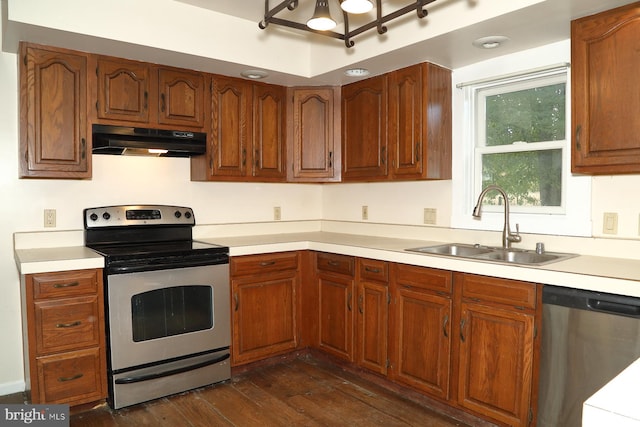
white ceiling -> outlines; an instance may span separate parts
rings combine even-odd
[[[177,3],[182,3],[214,13],[232,16],[237,22],[246,24],[247,33],[243,41],[252,40],[261,35],[278,34],[278,40],[290,40],[292,46],[308,42],[314,47],[311,59],[312,64],[308,73],[293,72],[273,62],[283,55],[281,42],[279,51],[270,51],[269,41],[254,45],[260,51],[245,50],[246,55],[240,61],[222,57],[216,58],[168,49],[149,48],[137,43],[126,44],[110,41],[105,38],[91,38],[76,34],[72,30],[64,31],[7,21],[7,2],[18,2],[22,0],[0,0],[3,11],[3,50],[15,51],[18,40],[25,40],[133,58],[234,76],[248,68],[262,68],[270,72],[266,82],[287,85],[346,84],[357,79],[344,77],[344,69],[352,67],[366,67],[375,75],[424,61],[429,61],[453,69],[495,57],[569,39],[571,20],[633,2],[627,0],[436,0],[425,8],[430,12],[428,17],[421,20],[412,12],[387,24],[389,31],[379,36],[374,28],[354,38],[355,47],[347,50],[343,41],[296,30],[271,25],[265,30],[256,29],[265,11],[265,0],[169,0]],[[299,8],[292,12],[285,9],[276,16],[303,23],[312,15],[315,0],[300,0]],[[506,36],[510,40],[499,48],[490,50],[476,48],[471,44],[475,39],[492,35]],[[414,2],[411,0],[382,0],[382,11],[384,16]],[[340,22],[339,0],[329,0],[333,18]],[[356,21],[351,17],[351,30],[368,21]],[[269,8],[276,7],[282,0],[269,0]],[[72,9],[68,8],[67,19],[74,20]],[[66,0],[62,3],[71,4],[80,0]],[[228,44],[233,47],[233,40],[229,40]]]
[[[570,37],[570,21],[574,19],[633,2],[629,0],[544,0],[529,7],[510,13],[492,18],[434,38],[402,47],[390,52],[351,65],[371,68],[373,73],[377,74],[423,61],[430,61],[453,69],[491,58],[567,39]],[[176,0],[221,13],[253,21],[257,23],[262,20],[265,10],[265,0]],[[304,22],[312,15],[315,0],[300,0],[298,10],[291,12],[283,10],[277,16]],[[471,44],[475,39],[495,35],[505,36],[509,38],[508,42],[498,49],[486,50],[476,48]],[[408,0],[382,0],[383,16],[413,2]],[[317,78],[324,81],[345,83],[354,80],[344,79],[342,69]],[[339,0],[330,0],[331,16],[338,22],[342,22]],[[425,9],[430,10],[454,3],[457,0],[437,0]],[[342,41],[333,39],[336,50],[347,49]],[[270,9],[276,7],[282,0],[270,0],[268,4]],[[480,0],[462,0],[467,2],[471,10]],[[389,23],[389,32],[383,37],[394,38],[393,29]],[[418,19],[413,12],[401,19]],[[307,35],[312,44],[315,35]],[[351,19],[351,29],[358,28]],[[376,34],[376,30],[369,30],[368,33]],[[353,39],[358,46],[358,37]],[[508,0],[487,0],[491,1],[510,1]],[[374,16],[375,9],[369,15]]]

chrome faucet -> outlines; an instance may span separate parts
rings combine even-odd
[[[504,200],[504,226],[502,234],[502,245],[503,249],[507,249],[511,248],[511,242],[521,242],[521,237],[519,234],[519,225],[516,223],[516,232],[512,234],[509,224],[509,204],[506,192],[500,187],[496,185],[488,185],[480,194],[477,203],[473,210],[472,216],[478,220],[481,216],[481,212],[482,202],[486,194],[490,191],[494,190],[499,192],[502,196]]]

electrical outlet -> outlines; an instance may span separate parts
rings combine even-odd
[[[44,227],[56,227],[56,210],[54,209],[45,209],[44,212]]]
[[[368,220],[368,206],[364,205],[362,207],[362,220]]]
[[[618,231],[618,213],[605,212],[603,216],[603,234],[611,234],[615,235]]]
[[[273,208],[274,218],[274,220],[278,221],[281,220],[281,207],[277,206]]]
[[[437,209],[433,208],[424,208],[424,224],[433,225],[437,224],[436,223],[437,213]]]

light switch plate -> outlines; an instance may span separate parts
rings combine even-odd
[[[618,214],[610,212],[605,212],[603,216],[603,234],[610,234],[615,235],[618,231]]]
[[[424,208],[424,224],[433,225],[437,224],[436,223],[437,217],[437,209],[433,208]]]
[[[281,207],[277,206],[273,208],[274,214],[274,220],[278,221],[281,220]]]
[[[368,206],[364,205],[362,207],[362,220],[368,220]]]
[[[56,227],[56,210],[54,209],[45,209],[44,212],[44,227]]]

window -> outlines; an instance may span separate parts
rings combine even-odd
[[[501,186],[508,195],[511,212],[532,212],[555,213],[564,212],[563,181],[568,169],[563,164],[565,158],[564,151],[567,147],[566,134],[566,70],[539,77],[540,76],[525,76],[515,80],[506,82],[499,81],[472,88],[475,101],[474,109],[476,117],[474,160],[474,193],[479,194],[482,189],[491,184]],[[490,194],[484,199],[485,210],[492,209],[488,206],[504,203],[496,194]]]
[[[483,201],[482,218],[476,221],[471,214],[481,190],[492,183],[505,189],[509,199],[512,231],[515,224],[519,224],[521,233],[584,236],[591,235],[591,177],[572,175],[570,169],[571,160],[570,85],[567,65],[545,66],[540,60],[554,58],[562,62],[568,55],[569,42],[502,57],[465,67],[454,72],[454,81],[459,89],[454,92],[454,157],[452,187],[452,227],[481,230],[502,230],[504,201],[497,192],[489,192]],[[504,77],[490,77],[494,70],[511,73]],[[537,68],[527,72],[517,67],[524,64]]]

